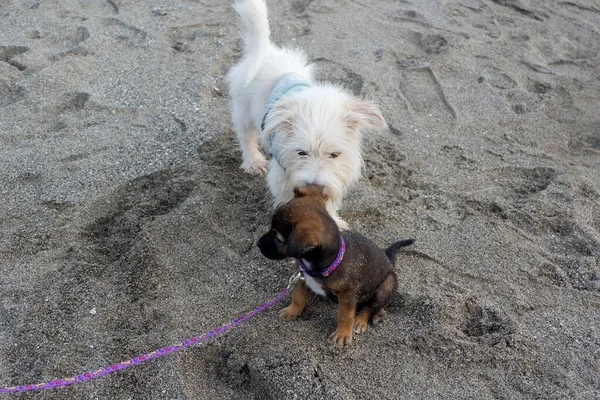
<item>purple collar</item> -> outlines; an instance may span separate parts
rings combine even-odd
[[[342,260],[346,249],[346,245],[344,240],[340,235],[340,245],[337,257],[330,266],[320,272],[322,277],[326,277],[330,275],[338,267]],[[310,270],[304,265],[302,259],[298,259],[298,263],[303,272],[308,275],[313,276]]]

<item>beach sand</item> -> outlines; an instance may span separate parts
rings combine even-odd
[[[365,137],[363,177],[347,196],[340,216],[384,248],[396,239],[415,238],[417,242],[398,256],[399,289],[383,323],[354,338],[352,346],[339,350],[326,340],[335,327],[336,304],[314,296],[297,322],[282,321],[277,314],[289,298],[215,339],[92,381],[11,397],[54,399],[596,399],[600,397],[600,9],[598,1],[470,0],[440,1],[392,0],[268,0],[274,42],[303,48],[319,68],[318,76],[380,104],[390,129]],[[211,330],[277,295],[294,271],[293,262],[271,262],[261,256],[254,242],[269,228],[272,206],[263,176],[244,175],[230,120],[225,73],[241,56],[240,26],[229,1],[203,0],[0,0],[0,386],[42,382],[102,367]]]

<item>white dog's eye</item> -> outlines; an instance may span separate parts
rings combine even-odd
[[[300,150],[296,153],[300,156],[306,156],[307,154],[307,152]]]
[[[334,153],[330,153],[329,156],[334,159],[338,157],[340,154],[340,152],[332,152]]]

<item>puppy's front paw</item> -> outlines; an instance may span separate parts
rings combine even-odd
[[[266,174],[268,162],[261,153],[255,155],[250,159],[243,162],[240,167],[242,169],[247,173],[254,174]]]
[[[284,308],[280,311],[280,317],[285,319],[288,320],[294,320],[298,317],[301,312],[302,311],[292,305],[289,306]]]
[[[341,348],[342,348],[346,345],[347,345],[351,344],[352,340],[352,330],[347,331],[345,330],[340,330],[339,327],[336,331],[331,334],[329,338],[332,342],[335,345]]]

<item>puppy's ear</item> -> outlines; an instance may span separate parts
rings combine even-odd
[[[296,198],[302,197],[315,196],[321,197],[325,199],[326,199],[324,192],[324,188],[323,186],[315,185],[311,185],[307,186],[299,187],[294,188],[294,193]]]
[[[322,187],[321,196],[326,202],[330,199],[331,196],[329,190],[325,189],[327,188]]]
[[[350,130],[355,131],[359,131],[363,129],[377,129],[386,127],[387,124],[381,113],[380,109],[377,105],[367,101],[356,98],[351,98],[348,102],[348,113],[344,120]]]
[[[300,258],[306,253],[319,245],[319,238],[320,234],[319,229],[315,229],[311,224],[299,224],[298,223],[289,237],[287,243],[287,251],[286,255],[289,257]]]

